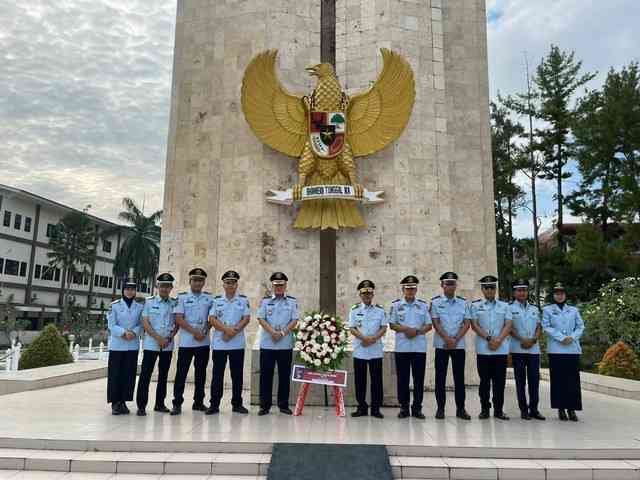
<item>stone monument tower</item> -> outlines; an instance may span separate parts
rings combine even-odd
[[[209,272],[209,289],[218,290],[220,274],[231,268],[241,273],[240,290],[250,297],[253,308],[268,290],[268,276],[277,269],[288,273],[290,292],[306,310],[334,304],[338,314],[346,316],[349,306],[357,300],[355,284],[366,277],[377,283],[376,302],[387,305],[400,294],[399,280],[410,273],[421,278],[419,296],[428,299],[440,292],[438,276],[451,269],[460,275],[460,294],[468,298],[477,294],[477,279],[497,270],[489,125],[485,0],[182,0],[178,0],[178,7],[162,235],[161,270],[174,271],[180,289],[187,287],[187,270],[198,265]],[[416,95],[412,115],[403,135],[392,145],[377,154],[357,159],[358,176],[369,190],[385,190],[385,203],[361,208],[366,228],[336,231],[297,230],[292,227],[297,209],[266,202],[265,191],[287,188],[296,182],[297,161],[263,145],[251,131],[241,111],[240,92],[245,67],[258,52],[278,48],[278,76],[291,93],[306,94],[313,89],[314,79],[305,74],[305,68],[321,61],[335,64],[337,75],[348,93],[363,91],[375,81],[382,66],[380,47],[401,53],[414,70]],[[469,367],[476,362],[472,355],[467,356]]]

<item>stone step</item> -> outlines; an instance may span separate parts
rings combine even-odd
[[[221,453],[105,452],[4,449],[0,449],[0,469],[7,470],[41,471],[56,472],[122,474],[215,475],[238,475],[255,477],[266,476],[271,458],[271,454]]]
[[[139,475],[95,473],[89,474],[84,473],[35,471],[11,470],[0,470],[0,480],[266,480],[267,476],[221,475],[165,475],[143,474]]]
[[[406,480],[422,479],[441,480],[572,480],[640,480],[640,461],[636,460],[556,460],[500,459],[389,456],[394,478]]]

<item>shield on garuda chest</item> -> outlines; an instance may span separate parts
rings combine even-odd
[[[311,111],[309,114],[309,131],[311,148],[316,155],[323,158],[331,158],[336,156],[341,153],[344,147],[346,138],[346,116],[344,112],[333,112]]]

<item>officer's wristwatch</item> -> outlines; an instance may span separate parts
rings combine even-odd
[[[491,342],[492,338],[492,336],[490,335],[486,336],[485,338],[487,342]]]

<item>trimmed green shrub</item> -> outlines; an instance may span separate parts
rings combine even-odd
[[[598,365],[598,373],[605,375],[631,379],[640,379],[640,362],[633,349],[620,340],[609,348],[603,357],[602,361]]]
[[[51,324],[45,327],[42,332],[22,353],[19,364],[19,370],[43,367],[69,363],[73,363],[73,358],[64,339],[55,326]]]

